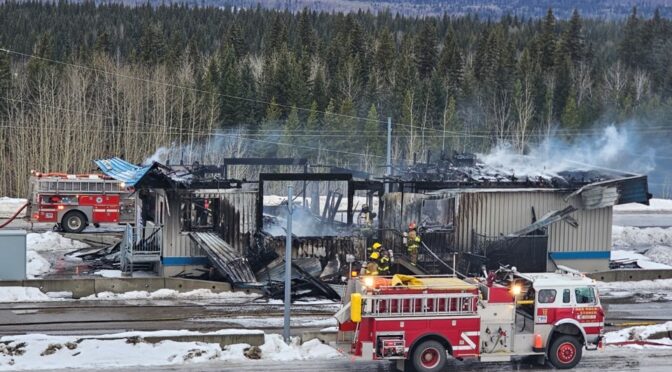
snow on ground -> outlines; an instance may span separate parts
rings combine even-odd
[[[612,226],[612,241],[615,248],[626,249],[647,248],[659,245],[672,247],[672,228],[660,228],[658,227],[648,228],[626,227],[618,226]]]
[[[209,318],[202,318],[192,319],[192,321],[199,322],[220,322],[234,324],[247,328],[281,328],[284,324],[284,319],[280,317],[254,317],[243,316],[239,317]],[[297,317],[295,316],[291,318],[291,327],[323,327],[336,326],[337,324],[336,319],[332,317],[322,318],[310,317]]]
[[[668,345],[672,348],[672,341],[669,337],[669,335],[672,330],[672,322],[666,322],[666,323],[644,326],[631,327],[622,329],[617,331],[609,332],[605,333],[605,342],[608,344],[618,343],[632,341],[649,341],[658,344]],[[647,346],[635,345],[631,346],[641,348]],[[667,334],[668,337],[662,337]]]
[[[33,302],[52,301],[53,299],[46,294],[42,292],[37,288],[31,287],[0,287],[0,303],[17,302]]]
[[[95,275],[99,275],[105,278],[119,278],[123,277],[121,270],[110,270],[104,269],[106,270],[99,270],[94,272]],[[134,271],[132,276],[136,278],[141,277],[155,277],[158,275],[153,272],[139,271]]]
[[[613,209],[615,213],[672,213],[672,200],[666,199],[660,199],[654,198],[649,200],[650,205],[645,205],[637,203],[632,203],[620,205],[616,205]]]
[[[253,294],[247,294],[243,292],[227,292],[215,293],[208,289],[199,289],[187,292],[181,293],[177,291],[169,289],[160,289],[154,292],[140,291],[132,291],[123,293],[101,292],[97,294],[81,298],[81,300],[134,300],[157,299],[221,299],[232,298],[255,299],[260,296]]]
[[[203,335],[202,333],[186,331],[160,331],[156,332],[132,332],[93,337],[51,336],[36,334],[0,337],[0,371],[33,370],[76,368],[96,368],[133,367],[192,364],[209,361],[239,361],[256,362],[245,358],[244,351],[250,346],[246,344],[236,344],[223,348],[217,343],[163,341],[156,344],[143,342],[142,337],[154,336]],[[337,350],[314,339],[299,345],[298,338],[293,339],[288,346],[279,334],[264,335],[265,343],[260,347],[262,360],[290,361],[297,360],[338,358],[343,356]],[[223,330],[228,333],[261,333],[261,331],[235,330]],[[222,334],[220,331],[205,334]]]
[[[15,212],[24,205],[28,201],[25,199],[4,197],[0,197],[0,218],[9,218],[14,215]],[[16,217],[20,218],[25,216],[25,209]]]
[[[26,238],[27,252],[27,274],[28,278],[33,278],[42,276],[50,271],[51,265],[46,256],[58,252],[65,253],[77,249],[89,247],[85,243],[67,238],[55,232],[50,231],[43,233],[29,233]]]
[[[632,260],[636,261],[638,266],[643,269],[672,269],[672,266],[656,262],[651,258],[645,255],[638,253],[634,251],[616,250],[611,250],[611,261],[619,261],[623,260],[628,261]]]

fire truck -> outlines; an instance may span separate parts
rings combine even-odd
[[[536,358],[541,363],[548,361],[558,369],[572,368],[581,360],[583,349],[594,350],[602,346],[604,315],[594,281],[579,274],[561,273],[540,273],[526,274],[510,271],[502,281],[492,272],[486,278],[420,277],[396,275],[392,277],[362,277],[351,281],[349,302],[335,315],[339,325],[339,339],[348,341],[350,352],[354,357],[369,360],[396,360],[399,370],[413,370],[423,372],[444,370],[449,358],[459,359],[476,358],[483,362],[501,362],[524,357]]]
[[[99,174],[79,174],[75,175],[56,173],[46,173],[32,172],[30,180],[30,192],[27,215],[34,222],[54,222],[57,228],[72,233],[78,233],[82,231],[90,224],[97,226],[101,223],[130,223],[134,221],[135,211],[134,199],[131,191],[126,188],[124,183]]]

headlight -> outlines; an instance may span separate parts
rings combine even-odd
[[[517,296],[521,294],[521,290],[522,290],[520,285],[513,285],[511,288],[511,293],[515,296]]]

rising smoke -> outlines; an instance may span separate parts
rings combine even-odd
[[[594,134],[583,135],[571,141],[564,140],[558,136],[552,136],[544,140],[536,146],[531,147],[526,155],[517,154],[509,143],[501,143],[486,154],[479,154],[479,159],[489,166],[507,171],[517,176],[556,176],[562,171],[598,169],[628,173],[648,174],[656,170],[656,148],[647,143],[634,122],[618,126],[613,124],[605,127]]]

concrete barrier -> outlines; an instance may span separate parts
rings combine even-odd
[[[194,335],[172,336],[151,336],[143,337],[144,341],[151,343],[157,343],[168,340],[178,342],[193,342],[218,343],[223,348],[229,345],[238,344],[248,344],[251,346],[260,346],[264,344],[264,333],[244,333],[242,334],[208,335]]]
[[[618,269],[612,270],[587,273],[586,275],[591,278],[596,280],[605,282],[626,281],[657,280],[658,279],[668,279],[672,278],[672,269],[654,269],[650,270],[638,269]]]
[[[34,287],[39,289],[43,292],[72,292],[73,298],[77,299],[88,296],[95,295],[102,292],[122,293],[132,291],[146,291],[150,292],[165,288],[175,290],[181,292],[186,292],[201,289],[208,289],[215,293],[224,292],[230,292],[232,289],[230,283],[177,278],[169,278],[158,277],[154,278],[87,278],[65,279],[32,279],[20,281],[0,281],[0,287],[8,287],[12,286],[25,287]]]

